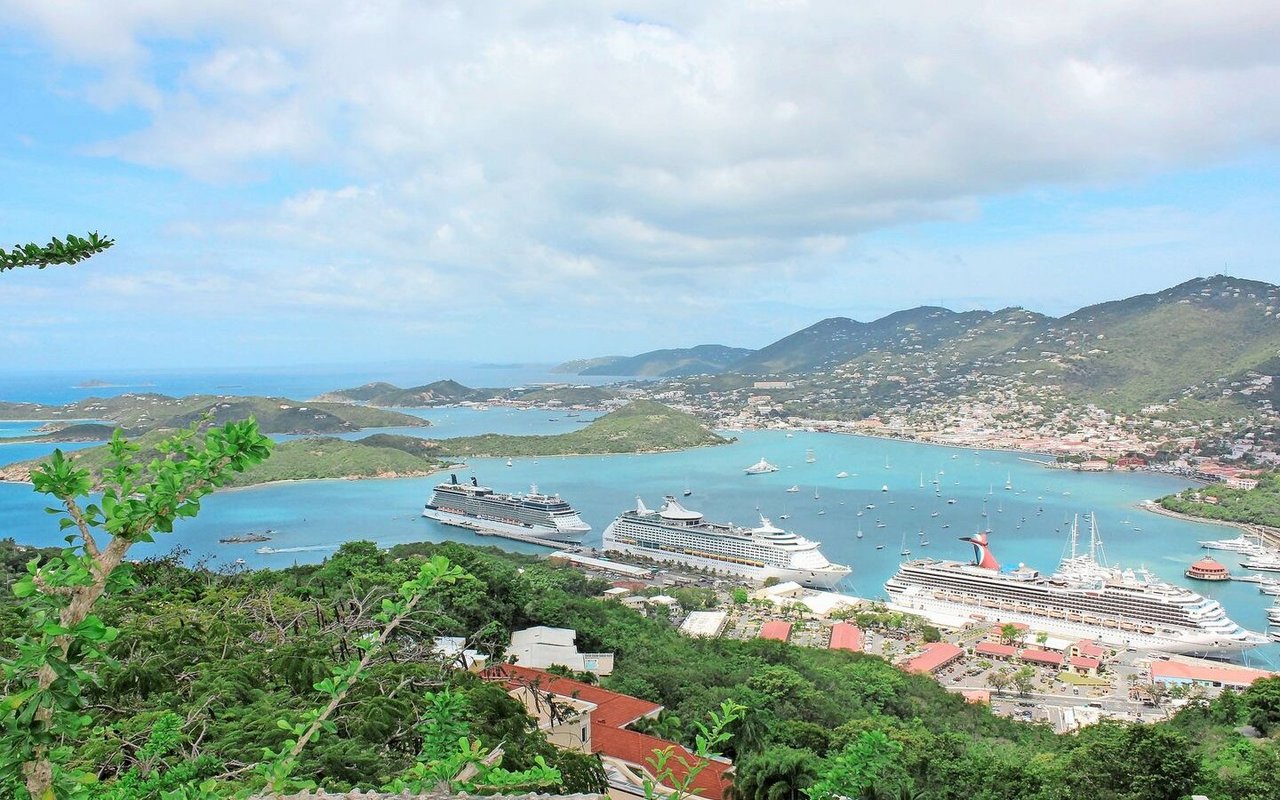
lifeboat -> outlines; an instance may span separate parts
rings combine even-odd
[[[1108,618],[1102,621],[1103,626],[1109,628],[1117,628],[1118,624],[1116,620]]]
[[[1048,615],[1053,618],[1065,618],[1066,615],[1065,612],[1059,609],[1049,609]]]
[[[1120,628],[1123,630],[1132,631],[1138,629],[1135,623],[1127,621],[1120,621]]]
[[[1144,625],[1139,628],[1141,633],[1150,635],[1155,633],[1155,627],[1148,625]]]
[[[1067,619],[1072,622],[1082,622],[1082,615],[1077,612],[1068,612]]]

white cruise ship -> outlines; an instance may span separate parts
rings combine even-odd
[[[1088,552],[1078,554],[1076,527],[1071,527],[1071,556],[1064,558],[1057,572],[1047,576],[1023,565],[1004,573],[988,547],[986,532],[961,538],[974,546],[976,560],[972,563],[927,559],[904,562],[885,586],[892,603],[948,625],[977,620],[1003,623],[1020,622],[1034,630],[1068,638],[1089,638],[1113,645],[1174,653],[1234,653],[1267,642],[1265,636],[1245,629],[1230,619],[1220,604],[1188,589],[1160,581],[1146,571],[1119,570],[1098,561],[1099,544],[1094,526]]]
[[[793,581],[810,588],[830,589],[851,572],[849,567],[829,562],[819,550],[819,543],[776,527],[762,516],[760,527],[749,529],[726,523],[705,522],[701,513],[684,508],[673,496],[667,496],[660,511],[652,511],[637,497],[637,508],[622,513],[604,530],[603,550],[627,553],[652,559],[733,574],[761,581],[772,577],[782,581]]]
[[[490,487],[479,486],[474,477],[469,484],[460,484],[454,474],[449,482],[437,485],[423,512],[423,516],[451,525],[503,536],[533,537],[561,542],[578,543],[591,528],[568,503],[556,495],[539,494],[535,485],[528,494],[495,493]]]

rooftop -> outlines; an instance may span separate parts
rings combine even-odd
[[[1204,666],[1175,661],[1152,661],[1150,670],[1152,681],[1165,680],[1205,682],[1219,684],[1226,686],[1248,686],[1258,679],[1273,677],[1275,673],[1250,668],[1229,666]]]
[[[535,686],[539,689],[559,695],[581,699],[595,704],[597,708],[592,714],[593,725],[625,726],[643,717],[656,715],[664,707],[655,703],[610,691],[597,686],[564,677],[542,670],[511,664],[497,664],[486,669],[481,673],[484,678],[504,682],[509,690],[522,686]]]
[[[956,645],[944,642],[935,642],[927,645],[919,655],[899,666],[908,672],[931,673],[963,655],[964,650]]]
[[[863,649],[863,632],[859,627],[847,622],[837,622],[832,627],[829,649],[840,649],[859,652]]]
[[[759,634],[759,638],[786,642],[789,638],[792,626],[790,622],[775,620],[764,623]]]

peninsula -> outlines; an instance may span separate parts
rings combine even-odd
[[[608,454],[670,451],[726,443],[726,439],[714,433],[693,416],[652,401],[642,400],[633,402],[570,433],[542,436],[520,436],[488,435],[431,440],[409,435],[375,434],[354,441],[328,437],[311,437],[277,443],[270,459],[234,477],[228,485],[238,487],[293,480],[422,477],[464,457],[499,457]],[[108,447],[102,446],[67,454],[78,464],[99,475],[109,459]],[[0,467],[0,481],[29,482],[31,470],[43,460],[31,460]],[[158,429],[136,439],[146,456],[166,434]]]

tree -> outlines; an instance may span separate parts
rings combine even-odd
[[[819,760],[810,751],[784,747],[770,747],[769,749],[743,760],[737,765],[734,790],[735,800],[797,800],[818,777]]]
[[[869,730],[863,732],[841,752],[831,759],[827,768],[819,773],[818,779],[804,792],[810,800],[833,800],[858,797],[873,786],[898,785],[907,782],[898,760],[903,748],[902,744],[889,738],[882,730]]]
[[[1024,630],[1014,623],[1006,623],[999,627],[1000,638],[1003,643],[1008,645],[1012,645],[1021,641],[1024,635]]]
[[[0,248],[0,272],[23,267],[33,266],[39,269],[54,265],[78,263],[106,250],[115,244],[114,240],[100,236],[96,231],[83,238],[68,233],[65,243],[55,237],[47,244],[42,246],[34,243],[22,244],[15,244],[10,251]]]
[[[1272,677],[1256,681],[1244,691],[1242,696],[1246,707],[1249,723],[1266,736],[1280,728],[1280,677]]]
[[[86,776],[61,767],[59,762],[70,754],[56,745],[65,738],[72,738],[93,720],[84,714],[83,688],[96,679],[91,665],[101,659],[100,649],[118,635],[91,612],[103,593],[120,591],[132,585],[131,569],[119,569],[133,543],[152,541],[156,532],[171,533],[177,520],[197,515],[202,497],[269,455],[273,442],[260,434],[254,420],[229,423],[200,435],[196,426],[173,435],[157,445],[158,457],[144,465],[136,458],[140,448],[116,431],[108,445],[111,461],[101,477],[101,502],[86,503],[96,483],[90,473],[56,450],[48,462],[30,472],[35,490],[55,500],[62,530],[72,530],[60,555],[42,562],[35,558],[27,564],[27,574],[13,585],[13,593],[22,600],[30,627],[9,640],[19,655],[2,663],[10,692],[0,709],[0,778],[18,769],[32,799],[71,792]],[[104,534],[112,538],[104,544],[97,539]]]

